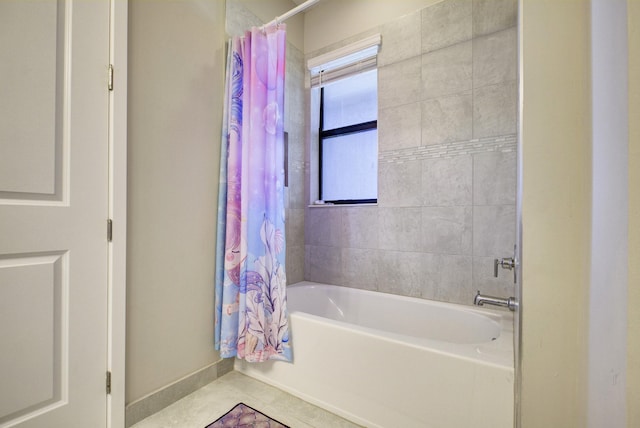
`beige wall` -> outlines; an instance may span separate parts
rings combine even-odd
[[[305,54],[312,52],[360,33],[387,22],[435,3],[441,0],[404,0],[400,1],[378,0],[323,0],[305,13],[304,33]]]
[[[126,399],[128,403],[219,360],[219,355],[213,348],[215,222],[217,205],[220,127],[223,90],[224,50],[224,1],[183,0],[179,1],[131,1],[129,16],[129,149],[127,295],[127,376]]]
[[[591,152],[589,49],[589,2],[573,0],[539,0],[521,2],[522,9],[523,100],[522,142],[523,152],[523,189],[522,212],[523,229],[522,384],[522,427],[584,427],[586,407],[587,316],[588,306],[590,238],[590,174]]]
[[[640,366],[640,234],[640,123],[638,119],[640,115],[640,1],[634,0],[628,0],[629,62],[629,200],[629,237],[628,272],[629,278],[628,301],[628,333],[627,404],[627,426],[631,428],[640,426]]]

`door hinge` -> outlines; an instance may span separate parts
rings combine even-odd
[[[108,242],[112,242],[113,232],[113,223],[112,219],[108,219],[107,222],[107,240]]]
[[[111,394],[111,372],[109,371],[107,371],[106,376],[106,392],[107,394]]]
[[[108,71],[108,89],[109,91],[113,91],[114,79],[114,69],[112,64],[109,64]]]

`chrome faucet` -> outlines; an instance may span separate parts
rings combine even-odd
[[[484,306],[485,304],[503,307],[507,308],[511,311],[515,311],[518,306],[517,300],[513,297],[510,297],[506,299],[490,296],[481,295],[479,289],[474,299],[474,305],[480,306]]]

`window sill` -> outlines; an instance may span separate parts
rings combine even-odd
[[[378,206],[378,203],[372,203],[350,204],[338,204],[327,203],[323,204],[311,204],[306,207],[311,208],[325,208],[346,207],[365,207]]]

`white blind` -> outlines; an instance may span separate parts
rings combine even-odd
[[[308,60],[307,64],[311,77],[311,87],[320,87],[345,77],[358,73],[370,70],[377,67],[377,55],[381,41],[380,33],[375,35],[333,51]]]

